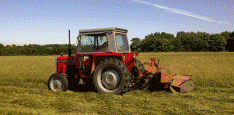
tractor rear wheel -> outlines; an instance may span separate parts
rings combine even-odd
[[[121,94],[127,91],[129,87],[130,81],[130,74],[128,69],[125,64],[121,61],[116,59],[108,58],[110,59],[106,59],[99,63],[94,72],[93,76],[93,80],[96,90],[101,93],[112,94]]]
[[[61,91],[59,90],[66,91],[67,91],[68,87],[68,81],[65,75],[56,73],[55,73],[51,75],[48,81],[48,86],[49,90],[56,91]]]

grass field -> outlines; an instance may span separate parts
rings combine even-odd
[[[0,114],[21,114],[25,115],[30,114],[107,114],[234,114],[234,65],[234,53],[222,52],[211,53],[207,52],[183,53],[140,53],[139,60],[143,62],[149,61],[153,57],[160,60],[160,66],[167,68],[173,73],[194,75],[193,80],[196,86],[196,88],[191,92],[186,94],[178,95],[164,91],[149,92],[146,90],[140,90],[127,92],[123,96],[119,95],[113,95],[99,94],[92,91],[86,92],[73,91],[61,92],[63,91],[55,92],[48,91],[47,86],[47,81],[50,75],[55,72],[55,56],[0,56]]]

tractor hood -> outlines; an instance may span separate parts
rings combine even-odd
[[[61,57],[57,57],[57,62],[75,62],[75,57],[77,56],[59,56]]]

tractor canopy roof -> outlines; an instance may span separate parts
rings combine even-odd
[[[79,30],[79,33],[80,35],[85,34],[97,34],[106,33],[113,32],[122,33],[126,33],[129,31],[126,29],[119,28],[113,27],[109,27],[111,28],[103,28],[89,29],[85,29]]]

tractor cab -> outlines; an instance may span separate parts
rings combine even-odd
[[[100,28],[98,29],[87,29],[81,30],[79,31],[78,42],[78,47],[77,49],[78,53],[97,52],[130,52],[130,49],[127,37],[127,31],[126,29],[116,28]]]

